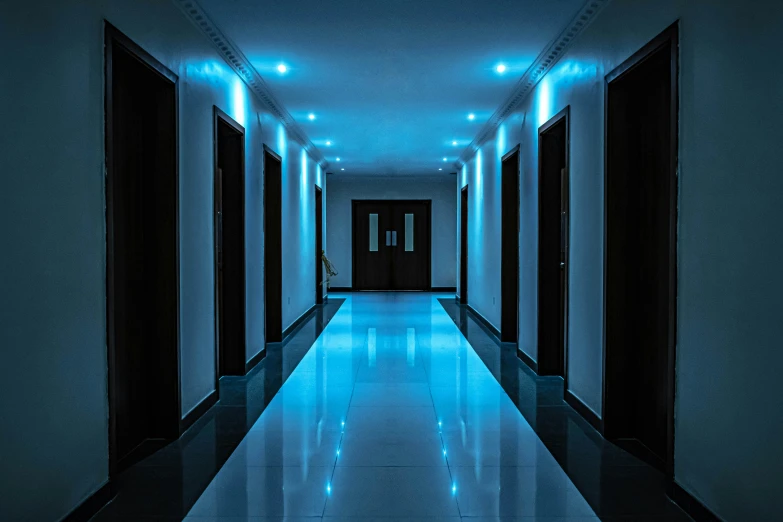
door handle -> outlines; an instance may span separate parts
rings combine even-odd
[[[386,247],[391,246],[391,233],[390,231],[386,231]]]
[[[392,246],[397,246],[397,234],[396,230],[394,231],[392,231]]]

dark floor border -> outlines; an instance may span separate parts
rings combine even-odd
[[[538,375],[538,363],[534,360],[526,353],[518,347],[517,348],[516,353],[518,358],[524,363],[532,370]]]
[[[249,372],[256,366],[265,358],[267,353],[267,349],[265,348],[260,350],[257,354],[250,358],[245,364],[245,375]]]
[[[434,294],[435,292],[439,293],[455,293],[456,295],[456,287],[432,287],[431,290]]]
[[[499,339],[500,338],[500,334],[499,330],[490,323],[485,317],[475,310],[470,304],[465,305],[468,311],[486,328],[496,337]]]
[[[568,389],[564,389],[564,401],[570,406],[595,429],[603,436],[603,432],[604,432],[602,419],[588,407]]]
[[[213,390],[210,394],[205,397],[202,401],[181,419],[179,423],[179,434],[180,436],[186,431],[213,406],[218,402],[218,390]]]
[[[283,330],[282,335],[283,342],[303,324],[310,316],[315,310],[318,305],[313,305],[306,311],[296,319],[293,323]]]
[[[92,518],[115,497],[115,490],[111,481],[107,481],[104,485],[88,497],[79,505],[61,520],[61,522],[87,522]]]
[[[714,513],[701,502],[688,492],[675,481],[671,481],[669,488],[669,497],[679,506],[692,518],[697,522],[723,522],[723,520]]]
[[[327,290],[330,292],[351,292],[353,291],[352,287],[331,287]]]

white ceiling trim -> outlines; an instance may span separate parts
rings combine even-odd
[[[562,56],[581,32],[595,19],[598,14],[611,0],[588,0],[577,14],[566,27],[538,57],[522,76],[509,95],[481,129],[476,137],[463,151],[454,165],[458,170],[473,157],[481,146],[492,138],[500,125],[530,94],[538,83]]]
[[[218,52],[223,58],[235,71],[262,103],[266,107],[277,117],[282,121],[289,135],[305,149],[310,156],[325,170],[330,166],[323,155],[311,141],[282,104],[278,101],[265,81],[241,51],[220,29],[195,0],[172,0],[213,44]]]

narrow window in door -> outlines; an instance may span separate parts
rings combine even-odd
[[[369,214],[369,226],[370,230],[369,247],[369,251],[378,251],[378,214]]]
[[[405,251],[411,252],[414,251],[414,214],[405,214]]]

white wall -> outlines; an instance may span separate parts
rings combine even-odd
[[[525,102],[459,175],[458,186],[471,185],[469,245],[471,256],[469,302],[497,326],[500,311],[491,305],[491,298],[499,293],[499,156],[521,142],[520,349],[537,359],[537,128],[567,105],[571,106],[571,224],[568,389],[601,416],[603,337],[603,116],[604,76],[677,19],[681,20],[679,221],[678,226],[678,308],[675,423],[675,481],[727,521],[772,520],[780,516],[780,501],[775,489],[782,481],[783,400],[776,382],[783,360],[777,324],[781,315],[780,294],[783,278],[778,267],[783,251],[779,224],[783,219],[783,186],[778,151],[783,135],[783,63],[776,37],[783,28],[783,4],[757,1],[721,0],[614,0],[581,36]]]
[[[326,254],[340,273],[330,281],[332,287],[352,287],[352,199],[432,199],[432,245],[431,270],[433,287],[456,287],[456,230],[457,194],[453,177],[444,176],[436,178],[411,178],[403,177],[393,178],[347,177],[336,174],[329,177],[329,190],[326,207],[328,248]]]
[[[212,131],[213,103],[229,114],[246,128],[247,359],[264,349],[263,302],[262,143],[284,155],[284,225],[290,232],[284,235],[284,291],[293,297],[284,317],[294,317],[314,302],[312,275],[313,268],[312,186],[318,174],[312,161],[301,171],[301,147],[287,139],[283,126],[266,113],[206,39],[171,2],[150,0],[29,0],[25,2],[4,2],[0,19],[0,54],[4,65],[0,96],[5,124],[0,132],[5,167],[0,202],[2,230],[0,336],[4,359],[0,367],[2,427],[0,431],[0,488],[4,492],[0,507],[0,520],[59,520],[105,482],[108,476],[105,305],[105,239],[103,71],[103,21],[104,17],[179,76],[180,210],[180,332],[182,412],[183,416],[213,390],[215,369],[212,219],[213,183]]]

